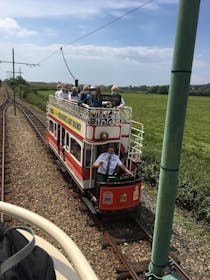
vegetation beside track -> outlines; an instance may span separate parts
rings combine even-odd
[[[186,116],[186,120],[181,159],[179,179],[179,185],[177,197],[177,203],[180,207],[189,210],[197,219],[210,223],[210,133],[209,113],[210,103],[210,98],[206,97],[190,96]],[[123,96],[127,105],[133,107],[133,119],[140,121],[144,124],[145,133],[144,138],[142,173],[144,180],[154,186],[158,185],[159,168],[161,156],[164,128],[166,107],[167,103],[167,95],[152,94],[148,94],[132,91],[127,91]],[[27,84],[26,93],[21,86],[16,90],[20,97],[44,110],[45,110],[47,100],[49,95],[55,93],[55,84],[34,83],[31,85]]]

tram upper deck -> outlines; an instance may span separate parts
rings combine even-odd
[[[53,96],[49,96],[49,101],[47,107],[47,111],[48,117],[51,117],[59,121],[68,127],[83,138],[89,141],[98,141],[102,140],[101,135],[102,132],[107,132],[109,136],[108,138],[114,140],[118,140],[124,135],[129,135],[131,130],[132,120],[132,108],[126,106],[119,109],[115,108],[93,108],[95,107],[87,108],[78,106],[76,102],[73,102],[65,100],[60,100]]]
[[[111,125],[118,125],[124,123],[131,123],[132,113],[132,111],[131,107],[126,106],[122,108],[118,109],[114,107],[115,108],[95,108],[93,107],[87,108],[80,106],[78,106],[76,102],[59,99],[53,96],[49,96],[49,101],[48,105],[53,106],[59,109],[68,114],[70,114],[80,119],[90,125],[104,125],[102,126]]]

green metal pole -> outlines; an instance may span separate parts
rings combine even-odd
[[[199,13],[200,0],[179,0],[179,10],[175,43],[172,69],[171,74],[171,79],[167,109],[161,162],[159,188],[158,194],[156,214],[151,261],[149,267],[149,274],[154,276],[154,278],[162,277],[165,269],[169,266],[169,249],[171,236],[174,211],[178,179],[178,175],[184,127],[190,80],[194,50],[198,17]]]

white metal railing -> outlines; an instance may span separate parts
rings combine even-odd
[[[37,214],[18,206],[13,205],[9,203],[4,202],[0,202],[0,211],[7,215],[12,216],[25,221],[37,227],[52,237],[56,241],[58,242],[66,254],[80,278],[82,280],[97,280],[98,278],[85,257],[80,250],[68,235],[59,228],[54,224],[48,220]]]
[[[47,105],[47,110],[49,114],[49,105],[55,106],[56,107],[63,111],[76,117],[84,121],[90,125],[95,125],[108,126],[119,125],[123,123],[131,123],[131,120],[132,112],[131,108],[126,106],[119,109],[115,108],[99,108],[94,107],[86,108],[78,105],[76,102],[59,99],[58,99],[54,96],[49,96],[49,101]]]
[[[144,128],[142,123],[138,122],[132,120],[131,132],[130,139],[129,151],[128,155],[128,159],[129,159],[135,162],[139,162],[142,153],[143,141]]]

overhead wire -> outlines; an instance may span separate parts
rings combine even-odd
[[[70,42],[65,44],[65,45],[62,46],[65,47],[69,45],[73,44],[91,35],[97,32],[102,29],[106,28],[107,26],[111,25],[116,22],[120,20],[130,14],[141,8],[146,5],[155,0],[148,0],[137,7],[132,9],[120,16],[119,16],[111,21],[100,26],[84,35],[81,36]]]
[[[88,37],[93,34],[111,25],[125,17],[130,14],[141,8],[142,8],[147,5],[154,0],[148,0],[136,7],[123,14],[122,15],[117,17],[111,21],[104,24],[89,32],[88,33],[77,38],[68,43],[67,43],[60,47],[60,49],[65,47],[69,45],[71,45],[83,39]],[[55,50],[49,55],[37,63],[40,64],[48,59],[54,55],[58,50]]]

